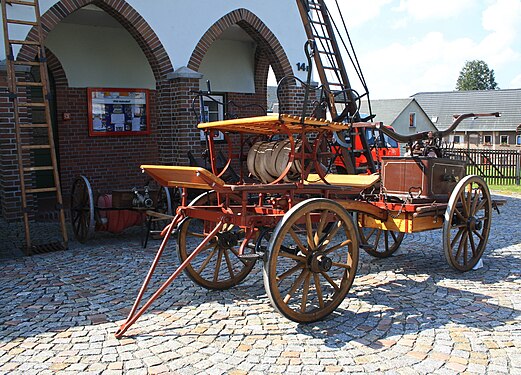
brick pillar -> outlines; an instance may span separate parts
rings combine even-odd
[[[301,116],[304,103],[304,96],[305,90],[301,85],[300,87],[295,85],[294,82],[286,81],[280,89],[279,104],[279,113]],[[313,101],[311,97],[313,95],[313,91],[311,91],[308,106],[312,105]],[[307,115],[309,116],[309,109],[308,107]]]
[[[160,113],[159,126],[159,160],[161,164],[170,165],[188,165],[187,151],[192,150],[199,150],[199,131],[197,128],[197,121],[191,109],[191,104],[194,94],[190,92],[194,90],[199,90],[199,81],[203,75],[185,67],[182,67],[167,76],[168,80],[161,84],[161,92],[158,105]],[[196,103],[196,111],[198,111],[198,103]]]

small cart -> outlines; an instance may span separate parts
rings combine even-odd
[[[110,194],[94,194],[91,184],[86,176],[82,175],[75,179],[71,190],[70,215],[73,232],[76,239],[82,243],[93,237],[96,231],[106,231],[117,233],[129,227],[146,223],[146,231],[143,243],[145,247],[150,231],[154,229],[151,225],[158,225],[156,218],[164,220],[169,217],[171,218],[175,209],[180,202],[180,190],[157,185],[155,181],[149,180],[142,189],[133,188],[126,190],[112,190]]]

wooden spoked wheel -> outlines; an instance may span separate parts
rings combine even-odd
[[[144,186],[149,188],[149,192],[154,192],[154,194],[150,193],[153,200],[153,204],[154,210],[160,213],[168,215],[174,215],[177,208],[181,204],[182,190],[177,187],[168,188],[170,187],[162,186],[155,180],[149,179]]]
[[[142,243],[143,247],[146,247],[150,238],[155,239],[162,239],[161,233],[165,227],[171,223],[172,218],[181,202],[182,193],[181,189],[177,187],[171,188],[159,185],[155,180],[149,180],[145,185],[152,191],[155,193],[151,195],[153,198],[153,207],[151,208],[155,213],[162,214],[157,216],[149,215],[144,223],[144,232],[142,236]]]
[[[489,189],[484,180],[478,176],[471,175],[464,178],[457,184],[450,197],[444,218],[443,233],[444,240],[443,242],[445,255],[448,262],[451,266],[460,271],[467,271],[473,268],[481,257],[485,249],[490,231],[491,224],[492,204]]]
[[[256,259],[251,257],[239,258],[239,248],[244,237],[244,231],[235,226],[226,224],[222,229],[191,262],[185,269],[185,273],[196,283],[208,289],[224,290],[239,284],[251,271],[255,264]],[[178,227],[178,256],[182,263],[206,237],[215,226],[216,222],[188,217]],[[217,195],[213,191],[200,195],[191,202],[189,206],[213,206],[217,204]],[[231,198],[232,204],[239,204],[240,198]],[[246,246],[245,251],[253,252],[254,246]]]
[[[169,192],[170,199],[170,203],[169,207],[171,208],[171,215],[175,215],[177,208],[180,204],[181,206],[182,198],[182,189],[177,187],[173,188],[166,188]]]
[[[405,234],[401,232],[371,228],[358,227],[360,238],[360,247],[366,251],[369,254],[375,257],[382,258],[386,258],[390,256],[398,249],[404,238]]]
[[[93,236],[95,228],[95,223],[94,200],[91,186],[88,180],[85,176],[81,175],[73,183],[71,191],[71,195],[70,214],[73,232],[75,237],[80,243],[84,243]]]
[[[284,316],[299,323],[313,322],[322,319],[330,314],[341,304],[348,292],[355,276],[358,262],[358,242],[355,226],[351,217],[341,205],[334,201],[322,198],[314,198],[301,202],[288,211],[275,228],[269,244],[269,253],[264,266],[264,282],[267,293],[274,307]]]

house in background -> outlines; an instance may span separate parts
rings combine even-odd
[[[367,101],[362,101],[360,109],[362,116],[372,113],[376,115],[371,122],[380,122],[393,127],[396,132],[404,135],[408,135],[426,131],[436,131],[438,130],[429,117],[419,104],[414,98],[407,98],[403,99],[389,99],[371,100],[371,111]],[[276,93],[276,87],[268,87],[268,111],[273,110],[271,111],[278,114],[278,107]],[[339,104],[337,110],[340,112],[343,108]],[[402,149],[402,154],[405,150],[405,145],[401,145]]]
[[[501,90],[458,91],[442,92],[430,92],[418,93],[412,96],[421,106],[438,129],[443,130],[449,127],[452,123],[455,115],[470,113],[485,113],[500,112],[502,117],[488,117],[465,120],[459,125],[454,133],[450,135],[446,141],[452,143],[457,147],[481,148],[486,147],[493,149],[506,149],[510,147],[521,147],[521,89]]]
[[[408,98],[404,99],[391,99],[371,100],[371,110],[370,112],[367,100],[362,102],[360,112],[366,114],[372,113],[376,115],[372,121],[376,122],[380,122],[393,127],[396,132],[404,135],[408,135],[426,131],[436,131],[438,130],[429,117],[419,104],[414,98]],[[402,144],[402,149],[406,146]]]

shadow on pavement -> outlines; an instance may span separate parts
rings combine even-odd
[[[392,258],[377,260],[362,254],[358,275],[348,296],[340,308],[324,321],[307,325],[291,323],[274,311],[266,297],[259,263],[242,285],[225,291],[209,291],[196,285],[184,275],[180,276],[155,303],[150,311],[154,315],[151,319],[165,322],[161,325],[162,335],[173,336],[191,334],[190,330],[202,325],[233,326],[238,320],[258,317],[257,323],[262,334],[268,335],[282,332],[268,328],[281,323],[288,333],[292,331],[321,340],[326,346],[339,347],[353,341],[376,348],[395,345],[395,338],[410,333],[424,332],[451,324],[482,330],[494,329],[520,317],[519,311],[509,305],[512,291],[520,289],[515,282],[521,270],[521,258],[511,246],[521,243],[520,234],[512,232],[512,226],[504,224],[497,227],[491,249],[485,251],[484,268],[473,272],[460,273],[451,269],[445,261],[440,242],[434,243],[422,234],[406,239],[402,248]],[[0,341],[66,330],[73,327],[110,323],[109,331],[117,329],[116,321],[125,319],[155,254],[156,245],[143,250],[138,242],[104,238],[87,245],[76,244],[68,251],[3,261],[0,267]],[[173,243],[166,251],[150,287],[152,291],[175,270],[178,263]],[[156,328],[139,326],[137,336],[154,336]],[[198,310],[188,322],[179,318],[187,310]],[[128,336],[137,334],[132,327]],[[492,283],[499,287],[486,288]],[[221,331],[207,334],[222,335]],[[204,310],[213,305],[210,312]],[[520,200],[515,200],[518,207]]]

